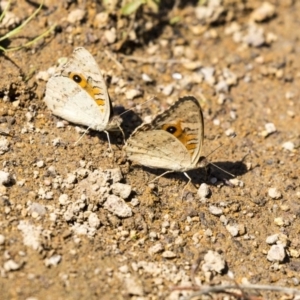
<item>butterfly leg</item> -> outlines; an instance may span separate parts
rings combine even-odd
[[[150,183],[155,181],[161,177],[169,173],[173,173],[175,171],[169,171],[171,170],[167,171],[156,177],[152,180],[148,183]]]
[[[110,140],[109,133],[108,131],[103,131],[106,133],[109,145],[110,151],[113,152],[112,147],[111,149],[111,144]]]
[[[181,199],[183,199],[184,193],[185,190],[187,186],[191,183],[191,179],[189,175],[185,172],[182,173],[186,176],[186,177],[188,180],[187,184],[185,185],[182,191],[182,194]]]
[[[74,144],[75,147],[81,139],[85,136],[88,131],[90,127],[88,127],[80,137]]]

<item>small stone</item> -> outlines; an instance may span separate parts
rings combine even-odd
[[[268,193],[269,197],[271,197],[271,198],[276,200],[281,198],[282,196],[281,192],[276,188],[269,188]]]
[[[238,236],[239,234],[239,229],[237,224],[233,224],[235,225],[227,225],[226,228],[229,233],[234,237]]]
[[[12,177],[8,172],[0,171],[0,185],[8,185],[12,182],[13,178]]]
[[[142,96],[142,94],[143,94],[141,90],[135,89],[131,89],[127,91],[126,91],[125,95],[127,100],[133,100],[135,98]]]
[[[142,73],[142,80],[149,83],[153,82],[153,80],[148,74]]]
[[[286,253],[284,247],[281,245],[272,245],[267,255],[267,259],[272,262],[283,262],[286,256]]]
[[[1,234],[0,235],[0,245],[3,245],[5,242],[5,236]]]
[[[275,244],[278,240],[278,236],[279,238],[278,234],[273,234],[275,235],[268,236],[266,239],[266,243],[270,245]]]
[[[126,265],[122,265],[124,266],[119,267],[119,271],[124,274],[130,273],[129,272],[129,267]]]
[[[268,2],[263,2],[262,5],[253,11],[249,19],[257,22],[261,22],[271,18],[275,15],[275,6]]]
[[[294,150],[295,146],[293,142],[289,141],[284,143],[283,142],[282,147],[284,149],[292,152]]]
[[[99,228],[100,224],[100,221],[97,215],[97,214],[92,212],[89,216],[88,219],[89,226],[93,228],[97,228],[95,229]]]
[[[131,205],[134,206],[134,207],[139,205],[140,203],[140,201],[136,198],[132,198],[132,200],[130,202]]]
[[[149,248],[148,253],[151,255],[162,252],[164,249],[163,245],[160,243],[158,243],[153,246]]]
[[[264,45],[265,41],[264,32],[263,28],[261,28],[257,26],[254,24],[250,24],[248,29],[248,33],[243,37],[243,42],[249,45],[249,46],[258,47]]]
[[[114,183],[112,186],[112,191],[114,195],[119,196],[124,199],[127,199],[131,193],[132,189],[132,187],[130,185],[121,183]]]
[[[226,135],[229,136],[235,136],[235,132],[233,128],[228,128],[225,132]]]
[[[209,208],[209,212],[214,215],[219,216],[221,216],[223,214],[223,210],[222,209],[212,205],[210,205]]]
[[[183,77],[181,73],[175,72],[176,73],[172,73],[172,78],[176,80],[181,80]]]
[[[207,254],[204,255],[204,263],[202,266],[202,270],[205,272],[214,271],[220,274],[224,269],[226,264],[224,258],[217,252],[210,250],[209,250]]]
[[[73,24],[81,21],[84,19],[85,15],[86,14],[84,10],[80,9],[74,9],[74,10],[70,12],[67,18],[67,20],[68,22]]]
[[[61,194],[59,197],[58,202],[59,200],[60,205],[63,205],[64,206],[68,204],[69,202],[69,196],[66,194]]]
[[[36,164],[38,168],[41,168],[45,166],[45,165],[44,161],[38,161]]]
[[[4,270],[7,271],[15,271],[21,268],[22,265],[15,262],[14,260],[10,259],[11,260],[6,261],[3,266]]]
[[[130,207],[126,204],[124,200],[114,195],[109,195],[106,201],[103,206],[106,209],[112,213],[120,217],[124,217],[124,218],[133,216],[132,215],[132,211]]]
[[[277,130],[274,124],[272,123],[266,123],[265,126],[266,132],[269,134],[275,133]]]
[[[138,296],[136,297],[130,297],[133,298],[137,299],[139,298],[141,299],[145,297],[142,297],[144,294],[143,286],[142,285],[139,281],[139,280],[131,276],[129,277],[127,277],[124,279],[125,291],[128,295]]]
[[[173,93],[174,87],[174,85],[172,84],[168,84],[170,85],[166,85],[162,90],[162,93],[167,96],[169,96]]]
[[[117,38],[116,30],[114,27],[109,30],[106,30],[104,33],[104,37],[106,40],[108,44],[112,44],[115,43],[115,42]]]
[[[289,249],[290,256],[295,258],[299,258],[300,256],[300,254],[298,250],[294,249]]]
[[[48,267],[52,266],[56,266],[60,263],[62,256],[60,255],[53,255],[53,256],[44,260],[45,266]]]
[[[69,184],[73,184],[77,182],[77,179],[75,175],[73,174],[68,174],[66,180],[67,183]]]
[[[278,226],[280,226],[280,227],[285,225],[285,223],[282,217],[279,217],[274,219],[274,223]]]
[[[177,255],[175,255],[177,254],[171,251],[167,250],[168,251],[164,251],[162,254],[162,257],[170,259],[175,258],[176,258]]]
[[[203,198],[207,198],[210,194],[211,192],[208,185],[204,183],[202,183],[199,188],[197,192],[198,196],[202,199]]]
[[[43,205],[39,203],[34,202],[29,206],[28,210],[33,214],[37,214],[37,216],[42,216],[46,214],[46,207]]]
[[[9,150],[9,146],[10,144],[8,140],[4,137],[1,137],[0,135],[0,155],[4,154],[5,153]]]

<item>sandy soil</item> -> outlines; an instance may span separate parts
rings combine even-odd
[[[0,281],[1,299],[182,299],[193,294],[198,287],[231,284],[260,284],[298,289],[300,264],[300,203],[299,173],[300,117],[300,50],[299,35],[300,3],[296,1],[269,1],[275,6],[264,14],[260,23],[255,10],[263,5],[261,1],[231,1],[216,2],[210,9],[214,14],[207,17],[192,0],[176,6],[164,4],[157,15],[146,5],[135,15],[122,17],[117,6],[108,14],[102,5],[93,1],[56,1],[46,1],[44,9],[21,32],[21,39],[12,38],[1,45],[12,47],[25,42],[24,37],[34,37],[56,23],[56,30],[30,48],[1,54],[0,111],[0,156],[1,160],[0,211]],[[122,152],[123,135],[111,135],[113,154],[109,151],[106,133],[89,132],[74,146],[85,130],[53,116],[43,101],[48,69],[56,65],[59,58],[68,57],[77,46],[83,46],[91,52],[105,74],[110,95],[117,114],[127,109],[134,109],[122,116],[126,137],[144,120],[148,121],[183,96],[192,95],[200,100],[205,118],[205,139],[202,153],[211,163],[237,176],[230,184],[231,177],[213,166],[189,172],[193,183],[188,186],[181,200],[181,193],[188,181],[183,174],[170,174],[148,184],[164,170],[151,170],[127,161]],[[99,183],[111,194],[117,181],[123,189],[132,187],[131,194],[121,203],[131,210],[132,216],[123,218],[107,210],[101,196],[93,187]],[[25,19],[38,7],[22,1],[14,1],[11,10],[21,21]],[[258,292],[262,299],[279,299],[284,293]],[[215,299],[237,299],[238,295],[212,294]],[[211,190],[208,196],[197,190],[203,182],[202,188]],[[144,80],[142,74],[148,75],[152,80]],[[132,99],[130,92],[140,94]],[[223,146],[211,154],[221,143]],[[77,16],[71,14],[78,9]]]

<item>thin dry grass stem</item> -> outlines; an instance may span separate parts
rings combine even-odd
[[[10,31],[0,38],[0,42],[11,37],[12,37],[17,34],[35,17],[40,11],[44,3],[44,0],[42,0],[41,4],[40,5],[30,17],[26,19],[23,23],[14,29]],[[52,26],[46,31],[34,39],[28,42],[23,45],[11,48],[5,48],[0,46],[0,50],[4,52],[16,51],[22,48],[28,47],[30,46],[42,38],[47,35],[53,30],[56,25],[55,23],[53,26]],[[0,22],[1,22],[10,5],[11,1],[12,0],[9,0],[9,1],[6,7],[0,17]]]
[[[166,60],[155,57],[150,58],[146,58],[135,56],[129,56],[121,54],[120,55],[121,57],[127,60],[130,60],[139,62],[152,64],[157,63],[162,63],[169,64],[167,63],[174,64],[185,64],[193,62],[196,62],[186,59],[179,60],[175,59],[170,59]]]
[[[112,53],[112,52],[106,49],[105,52],[106,55],[115,63],[118,68],[122,71],[125,69],[124,67],[116,58]]]
[[[184,299],[185,300],[191,300],[196,297],[206,294],[219,293],[225,293],[234,296],[238,299],[247,299],[252,300],[265,299],[257,296],[246,295],[247,298],[245,298],[244,290],[262,291],[277,292],[288,294],[296,295],[300,295],[300,290],[296,289],[279,286],[265,285],[260,285],[250,284],[248,285],[221,285],[206,287],[198,287],[199,291],[195,292]],[[241,293],[227,291],[232,289],[237,290],[235,289],[240,289]],[[196,286],[192,286],[191,289],[194,290]],[[184,291],[188,289],[187,287],[183,287]],[[178,286],[173,289],[178,291]],[[181,290],[180,286],[179,290]]]

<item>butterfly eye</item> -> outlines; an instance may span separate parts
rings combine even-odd
[[[79,83],[83,80],[82,79],[78,74],[77,76],[76,74],[72,76],[72,78],[75,82]]]
[[[177,128],[173,126],[170,126],[165,129],[165,130],[170,133],[173,134],[177,131]]]

